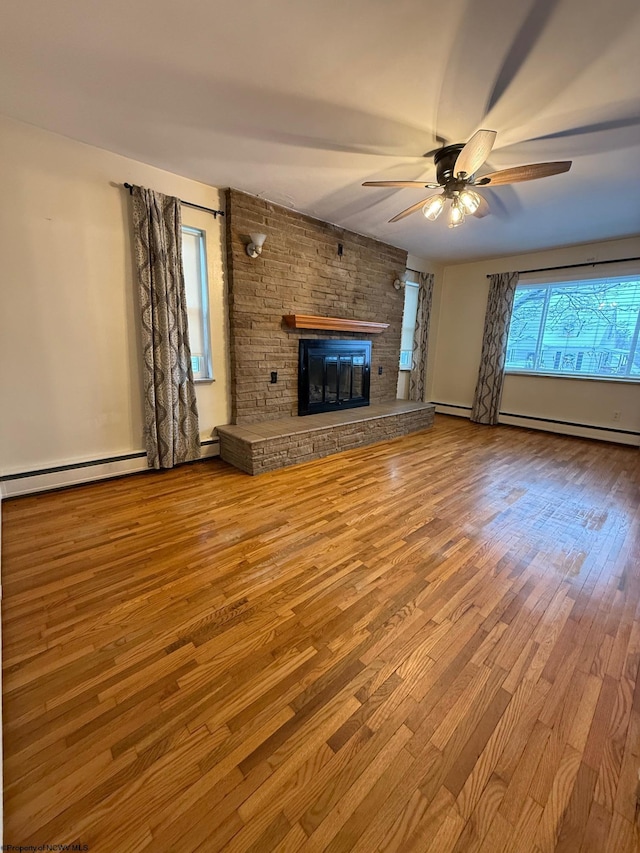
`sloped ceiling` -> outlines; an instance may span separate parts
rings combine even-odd
[[[445,3],[432,0],[366,0],[307,2],[303,0],[190,0],[24,0],[5,5],[0,40],[0,113],[216,186],[233,186],[438,261],[454,262],[631,235],[640,232],[640,6],[636,0],[471,0]],[[497,130],[497,144],[484,171],[549,160],[573,159],[569,174],[485,191],[493,215],[450,230],[445,221],[429,222],[419,213],[391,225],[387,220],[429,191],[362,188],[363,180],[434,179],[433,161],[422,155],[443,142],[464,142],[480,127]]]

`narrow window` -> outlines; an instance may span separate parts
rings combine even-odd
[[[415,331],[417,315],[419,283],[416,281],[409,280],[414,274],[408,270],[405,278],[404,299],[404,305],[402,325],[400,355],[400,360],[399,364],[400,370],[406,371],[410,371],[412,367],[412,363],[413,343]]]
[[[194,380],[212,380],[213,376],[211,355],[209,307],[205,232],[194,227],[182,226],[182,248],[187,304],[192,367]]]

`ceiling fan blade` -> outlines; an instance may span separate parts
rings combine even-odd
[[[481,176],[476,183],[478,185],[487,185],[494,186],[526,181],[533,180],[566,172],[570,169],[573,161],[557,161],[555,162],[532,164],[507,169]]]
[[[490,207],[487,201],[483,196],[479,196],[481,200],[479,205],[472,215],[478,218],[483,218],[491,213]]]
[[[367,181],[362,184],[363,186],[384,187],[391,187],[410,188],[415,187],[426,188],[424,187],[433,188],[437,188],[439,184],[427,184],[423,182],[413,181]]]
[[[422,201],[416,203],[395,216],[388,221],[391,223],[395,222],[417,211],[422,208],[425,204],[431,197],[431,196],[426,199],[420,200]]]
[[[496,131],[486,130],[479,130],[474,134],[461,151],[455,163],[455,173],[457,175],[463,172],[468,176],[473,175],[482,165],[488,157],[492,149],[497,135]]]

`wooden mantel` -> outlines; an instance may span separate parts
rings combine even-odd
[[[389,324],[385,323],[379,323],[357,320],[309,315],[293,314],[291,315],[283,315],[283,319],[290,328],[297,329],[309,329],[354,332],[360,332],[370,334],[378,334],[384,331],[388,328]]]

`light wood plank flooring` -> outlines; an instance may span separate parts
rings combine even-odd
[[[431,431],[252,478],[216,461],[5,502],[3,511],[5,844],[88,844],[91,853],[219,851],[372,851],[632,853],[638,849],[636,791],[640,758],[640,452],[635,449],[505,427],[488,428],[440,415]]]

